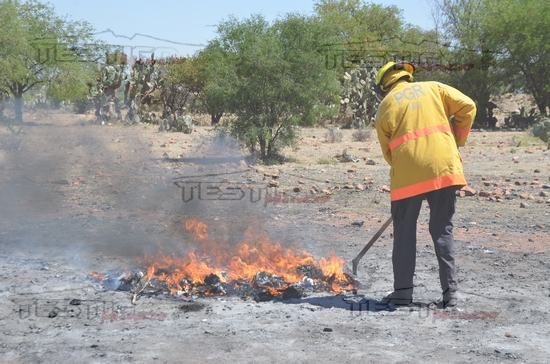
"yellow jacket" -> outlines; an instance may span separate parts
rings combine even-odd
[[[475,103],[468,97],[454,88],[437,82],[414,82],[398,81],[381,103],[376,115],[376,127],[379,141],[385,158],[391,167],[390,178],[391,201],[399,200],[454,185],[460,188],[467,184],[463,172],[462,161],[457,146],[464,146],[472,125],[476,112]],[[449,119],[454,115],[454,123]]]

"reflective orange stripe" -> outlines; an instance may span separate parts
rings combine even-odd
[[[465,129],[455,126],[454,129],[454,133],[457,138],[467,138],[470,132],[470,128]]]
[[[463,174],[453,174],[439,177],[425,181],[409,186],[396,189],[391,191],[390,196],[392,201],[399,200],[418,195],[424,193],[450,186],[457,185],[466,185],[466,181]]]
[[[406,134],[394,140],[389,143],[390,150],[392,150],[408,141],[412,140],[431,134],[439,132],[451,132],[450,124],[444,124],[442,125],[432,126],[417,130]]]

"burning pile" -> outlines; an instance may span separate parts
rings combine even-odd
[[[307,290],[321,290],[336,292],[354,289],[356,280],[341,271],[345,261],[333,255],[328,260],[323,258],[317,262],[308,252],[283,247],[279,244],[271,242],[265,234],[256,237],[248,230],[244,241],[234,246],[228,243],[214,241],[208,238],[206,223],[193,219],[186,222],[186,228],[191,231],[194,239],[193,250],[182,255],[146,255],[139,263],[146,268],[131,275],[128,273],[118,278],[103,277],[106,286],[115,281],[121,283],[116,289],[134,292],[134,301],[138,294],[169,294],[179,297],[187,297],[211,295],[238,295],[244,297],[250,297],[258,301],[270,300],[279,297],[285,299],[296,297],[303,297]]]

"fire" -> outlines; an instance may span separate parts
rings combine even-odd
[[[100,284],[102,284],[104,283],[105,275],[100,274],[92,271],[93,272],[89,272],[89,274],[90,276],[95,278],[98,279]]]
[[[193,286],[204,283],[214,273],[221,283],[226,283],[233,287],[238,288],[240,282],[252,283],[258,273],[263,272],[272,277],[277,277],[283,283],[278,287],[265,286],[268,293],[275,296],[291,285],[303,281],[305,274],[299,270],[303,267],[313,267],[322,273],[316,278],[319,284],[323,284],[329,287],[335,292],[340,292],[354,287],[348,275],[342,273],[345,261],[333,255],[328,259],[323,258],[317,261],[309,253],[293,248],[286,248],[277,243],[271,242],[265,233],[255,234],[250,230],[246,232],[244,241],[233,246],[227,242],[219,242],[208,238],[207,224],[194,219],[186,221],[186,228],[191,231],[194,239],[194,249],[179,255],[147,255],[140,263],[148,267],[146,275],[165,282],[171,294],[188,290]]]

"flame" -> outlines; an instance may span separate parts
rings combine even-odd
[[[221,282],[229,283],[237,289],[239,280],[244,280],[251,283],[258,272],[262,272],[282,278],[286,285],[282,287],[263,287],[274,297],[291,284],[302,281],[304,274],[299,271],[300,267],[313,266],[322,270],[324,276],[330,278],[325,283],[331,287],[333,291],[340,292],[353,286],[346,275],[341,272],[345,262],[341,259],[333,255],[328,259],[323,258],[317,262],[309,253],[293,248],[286,248],[277,243],[271,242],[265,233],[255,234],[250,230],[246,231],[244,241],[234,246],[226,242],[221,242],[208,239],[207,224],[194,219],[186,221],[186,228],[192,232],[192,236],[195,240],[193,251],[189,251],[179,255],[146,255],[140,263],[147,266],[147,275],[166,282],[171,294],[181,291],[189,290],[192,285],[205,283],[205,278],[213,273],[218,276]]]
[[[88,273],[90,274],[89,275],[94,278],[98,279],[100,284],[103,284],[105,277],[106,276],[92,271]]]

